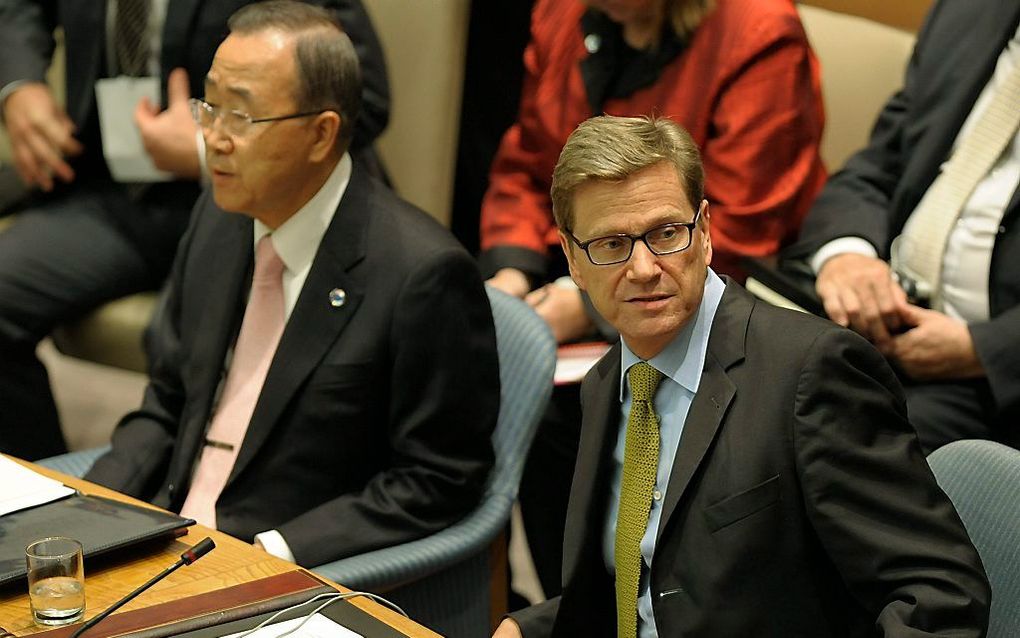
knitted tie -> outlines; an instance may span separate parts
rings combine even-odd
[[[990,171],[1013,137],[1020,123],[1020,66],[1016,66],[997,89],[989,105],[964,137],[940,174],[932,184],[923,203],[911,216],[893,252],[893,266],[896,271],[931,285],[933,309],[941,309],[941,280],[943,259],[949,236],[964,206],[978,184]]]
[[[655,391],[663,376],[658,370],[643,361],[629,368],[628,375],[631,391],[631,406],[627,425],[623,471],[615,541],[616,594],[619,638],[629,638],[637,635],[637,602],[642,563],[640,544],[648,523],[653,489],[657,476],[659,445],[659,425],[652,403]]]
[[[282,281],[283,263],[273,247],[271,236],[261,238],[257,246],[252,288],[219,405],[214,416],[181,514],[209,527],[216,527],[215,505],[224,487],[235,462],[284,327],[284,307]]]
[[[115,49],[119,73],[134,77],[147,76],[150,43],[148,37],[148,26],[152,0],[116,0]]]

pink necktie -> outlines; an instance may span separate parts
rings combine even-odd
[[[266,235],[258,242],[251,294],[247,305],[220,401],[207,434],[204,446],[181,514],[209,527],[216,528],[215,506],[235,462],[284,327],[284,305],[282,283],[283,263],[274,249],[270,235]]]

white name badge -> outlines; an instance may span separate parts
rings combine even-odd
[[[174,174],[157,169],[144,148],[134,117],[135,108],[142,97],[148,97],[156,105],[160,100],[159,77],[138,78],[121,76],[116,78],[100,79],[96,82],[96,93],[104,155],[112,177],[119,182],[158,182],[174,180]]]

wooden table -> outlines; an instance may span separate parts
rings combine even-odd
[[[274,557],[238,539],[200,525],[189,527],[187,534],[154,552],[148,552],[144,556],[130,555],[122,560],[102,560],[97,570],[92,562],[86,563],[86,581],[87,619],[106,608],[179,559],[183,551],[209,535],[216,544],[216,549],[192,565],[181,568],[120,609],[117,614],[213,591],[275,575],[303,569],[294,564]],[[0,626],[16,636],[23,636],[49,629],[35,625],[32,621],[27,591],[8,588],[0,592]],[[431,638],[439,635],[365,597],[350,598],[351,603],[411,638]],[[36,471],[59,480],[87,494],[111,498],[156,509],[150,505],[95,484],[65,475],[28,463],[23,463]]]

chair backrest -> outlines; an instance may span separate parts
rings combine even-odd
[[[940,485],[953,502],[981,558],[991,585],[992,599],[988,638],[1016,637],[1020,627],[1020,451],[990,441],[962,440],[948,444],[929,455],[928,461]]]
[[[499,601],[506,601],[505,556],[498,541],[508,522],[530,444],[552,391],[556,354],[555,340],[545,322],[523,301],[487,287],[495,325],[501,380],[501,403],[493,441],[496,460],[481,502],[467,517],[447,529],[415,541],[354,556],[313,568],[317,573],[353,588],[385,590],[387,595],[424,624],[450,636],[486,636],[491,634],[493,617],[499,618],[505,610],[498,608]]]
[[[799,3],[798,10],[810,43],[820,61],[823,96],[826,110],[826,124],[823,136],[821,154],[830,172],[839,169],[850,154],[862,148],[866,143],[875,120],[885,102],[902,84],[906,65],[912,50],[915,38],[913,34],[866,18]]]
[[[466,0],[419,1],[397,0],[364,0],[385,51],[391,96],[391,114],[388,127],[377,142],[377,149],[398,193],[436,218],[448,228],[450,219],[470,3]]]
[[[485,498],[498,494],[508,497],[511,502],[515,499],[528,450],[553,388],[553,376],[556,359],[556,343],[547,324],[525,302],[486,286],[495,323],[501,383],[501,404],[493,442],[496,453],[496,464],[490,477]]]

